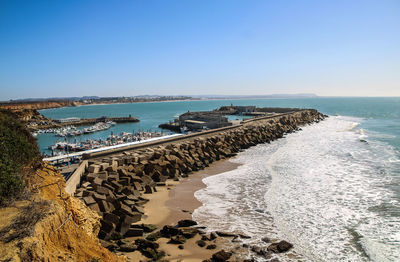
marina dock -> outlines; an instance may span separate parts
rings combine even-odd
[[[71,118],[55,120],[47,121],[45,125],[42,124],[38,125],[34,125],[30,124],[28,127],[33,131],[35,131],[41,129],[45,129],[56,128],[73,125],[76,126],[88,125],[92,125],[97,123],[104,122],[126,123],[139,122],[140,120],[134,117],[130,116],[126,117],[111,117],[89,118]]]
[[[89,154],[104,152],[112,150],[130,148],[131,146],[152,142],[162,140],[179,136],[182,136],[182,134],[172,134],[174,135],[170,135],[152,138],[140,141],[131,142],[129,143],[121,144],[99,148],[78,152],[57,156],[45,158],[42,160],[44,161],[52,163],[62,162],[67,159],[74,158],[79,158],[83,156],[84,154],[91,155]]]

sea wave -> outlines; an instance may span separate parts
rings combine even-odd
[[[400,206],[399,155],[391,146],[377,140],[369,139],[368,130],[360,129],[359,125],[364,119],[334,116],[318,124],[302,127],[303,131],[291,134],[270,144],[262,144],[247,150],[231,161],[243,164],[238,169],[204,179],[206,188],[196,192],[195,196],[204,204],[193,213],[195,219],[208,225],[210,230],[217,229],[244,232],[252,236],[250,243],[262,244],[261,238],[265,236],[274,239],[286,239],[296,245],[292,253],[301,254],[302,260],[317,261],[400,261]]]

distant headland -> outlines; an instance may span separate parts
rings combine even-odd
[[[13,100],[6,101],[0,102],[0,108],[7,109],[15,110],[34,109],[39,110],[44,109],[77,106],[81,105],[102,104],[130,103],[143,102],[171,101],[188,100],[193,99],[192,97],[184,96],[159,96],[157,95],[153,96],[145,95],[143,96],[119,97],[105,97],[91,96],[75,97],[53,98],[32,98]]]
[[[259,95],[198,95],[186,96],[182,95],[172,96],[148,95],[113,97],[86,96],[78,97],[62,97],[40,98],[29,98],[4,101],[0,101],[0,108],[5,109],[9,109],[17,111],[27,109],[34,109],[39,110],[44,109],[64,107],[70,107],[83,105],[100,104],[132,103],[143,102],[155,102],[172,101],[217,99],[253,99],[276,98],[313,98],[318,97],[316,94],[303,93],[299,94],[281,94]]]

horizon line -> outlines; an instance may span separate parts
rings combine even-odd
[[[399,98],[400,95],[390,96],[382,95],[384,96],[368,95],[364,95],[356,96],[346,95],[342,96],[338,95],[319,95],[312,93],[303,93],[289,94],[275,94],[253,95],[220,95],[216,94],[214,95],[209,94],[199,95],[146,95],[124,96],[98,96],[92,95],[77,97],[79,96],[61,97],[38,97],[34,98],[30,97],[26,98],[21,98],[5,100],[0,101],[0,103],[7,102],[5,103],[14,102],[23,102],[26,100],[25,102],[34,102],[54,100],[54,101],[71,99],[72,102],[75,99],[91,99],[95,100],[105,98],[138,98],[143,97],[145,100],[147,96],[148,97],[186,97],[189,99],[201,99],[201,98],[218,100],[219,99],[228,99],[251,98],[263,97],[270,98],[286,98],[278,96],[286,96],[296,98],[295,96],[301,96],[299,98]],[[265,97],[267,96],[275,96],[277,97]]]

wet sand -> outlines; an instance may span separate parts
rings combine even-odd
[[[157,187],[157,192],[150,194],[146,194],[143,196],[150,201],[144,205],[145,216],[137,223],[152,224],[159,226],[168,225],[175,225],[180,219],[191,219],[194,210],[203,204],[195,198],[194,193],[199,190],[206,187],[202,181],[205,177],[216,175],[236,169],[240,164],[233,163],[228,160],[223,160],[212,164],[203,170],[190,174],[189,177],[176,181],[168,180],[165,185],[167,186]]]
[[[203,204],[195,198],[194,193],[199,190],[206,187],[206,186],[202,181],[204,178],[226,172],[236,169],[240,164],[230,162],[229,160],[223,160],[212,164],[205,169],[197,172],[184,179],[172,189],[169,193],[168,199],[165,203],[167,209],[169,210],[168,215],[164,221],[161,222],[164,224],[174,224],[178,221],[182,219],[191,219],[194,210]]]

